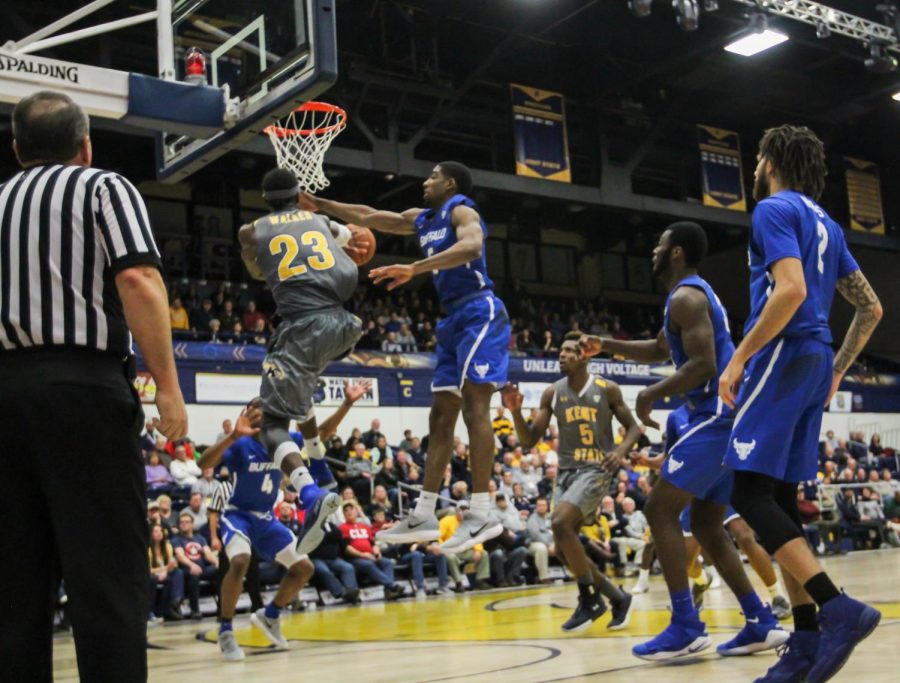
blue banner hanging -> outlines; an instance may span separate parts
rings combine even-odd
[[[562,94],[511,83],[511,94],[514,124],[516,175],[566,182],[571,182],[571,172],[568,149],[564,98]]]
[[[739,135],[735,132],[704,125],[697,125],[698,141],[701,159],[704,205],[738,211],[746,211],[746,201],[743,182]]]

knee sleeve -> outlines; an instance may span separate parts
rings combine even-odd
[[[797,495],[798,483],[779,482],[776,486],[775,491],[775,501],[779,506],[791,520],[802,536],[803,524],[799,514]]]
[[[802,526],[798,526],[792,517],[776,500],[776,489],[785,484],[765,475],[753,472],[737,471],[735,475],[731,504],[759,537],[762,545],[770,554],[774,554],[781,547],[794,539],[803,537]],[[796,510],[796,499],[793,508]]]
[[[281,461],[287,453],[283,448],[279,454],[279,446],[290,443],[294,448],[287,448],[291,452],[299,452],[299,449],[291,438],[288,429],[290,422],[288,418],[274,417],[264,415],[263,417],[260,435],[262,442],[277,465],[280,467]]]

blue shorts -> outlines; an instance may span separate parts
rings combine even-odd
[[[672,412],[667,423],[667,456],[660,473],[662,478],[677,487],[703,500],[728,505],[730,501],[733,479],[733,473],[722,465],[722,455],[727,445],[732,423],[730,411],[714,396],[694,408],[684,405]]]
[[[684,536],[692,536],[691,522],[690,518],[691,510],[691,506],[690,504],[685,507],[680,516],[680,522]],[[725,516],[723,520],[723,525],[727,527],[729,523],[740,516],[730,504],[726,508]]]
[[[830,346],[818,340],[781,337],[772,341],[752,358],[746,369],[737,403],[738,409],[726,451],[725,464],[735,470],[763,473],[785,483],[816,479],[817,471],[818,443],[825,404],[833,379],[833,353]]]
[[[258,554],[265,560],[272,561],[283,551],[287,548],[293,548],[296,543],[296,538],[292,532],[279,521],[272,517],[264,518],[251,513],[238,510],[226,510],[222,516],[222,538],[223,546],[227,547],[232,538],[236,535],[243,537]]]
[[[490,290],[472,298],[466,299],[451,308],[447,316],[439,321],[436,331],[437,344],[436,353],[437,359],[432,384],[432,391],[451,391],[459,394],[466,379],[478,384],[491,383],[499,388],[507,383],[510,330],[510,321],[504,304]]]

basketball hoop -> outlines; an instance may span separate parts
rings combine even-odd
[[[332,141],[346,126],[347,114],[342,108],[327,103],[311,101],[304,104],[294,110],[283,120],[276,125],[270,125],[263,130],[268,136],[276,152],[277,165],[294,173],[302,190],[314,193],[327,187],[330,183],[323,171],[324,156]]]

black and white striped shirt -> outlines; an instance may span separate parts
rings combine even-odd
[[[145,204],[134,186],[120,175],[103,170],[53,164],[24,169],[0,187],[0,353],[23,349],[58,346],[84,347],[123,356],[131,352],[131,342],[114,279],[122,269],[139,265],[160,265],[160,257],[152,235]]]
[[[233,492],[233,484],[227,481],[221,481],[215,491],[207,508],[207,512],[221,512],[225,509],[230,498]]]

